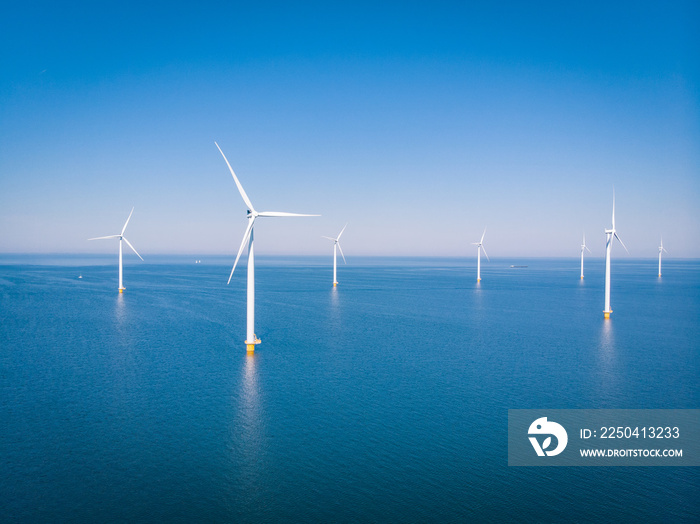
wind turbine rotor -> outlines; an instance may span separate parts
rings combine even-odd
[[[583,242],[581,247],[583,252],[584,248],[586,250],[590,253],[591,253],[590,249],[587,246],[585,240],[585,234],[584,232],[583,238]]]

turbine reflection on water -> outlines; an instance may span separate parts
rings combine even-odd
[[[600,390],[601,399],[607,398],[613,402],[621,393],[619,389],[620,375],[618,368],[618,353],[614,334],[613,323],[610,319],[604,319],[601,328],[598,347],[598,360],[600,380],[598,386]]]
[[[264,436],[263,410],[261,406],[258,373],[255,354],[247,353],[244,358],[240,392],[237,396],[238,406],[238,411],[232,432],[234,456],[231,463],[237,467],[232,473],[236,476],[236,491],[241,498],[236,502],[251,512],[257,504],[262,503],[260,499],[265,490],[263,472]]]
[[[601,356],[604,361],[609,361],[613,358],[615,351],[615,344],[613,326],[612,328],[613,322],[609,319],[602,321],[600,337],[600,342]]]
[[[115,305],[115,318],[120,327],[125,323],[127,311],[126,310],[124,295],[121,293],[117,294],[117,299]]]

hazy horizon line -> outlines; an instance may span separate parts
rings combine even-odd
[[[104,258],[117,257],[116,253],[47,252],[0,252],[0,257],[73,257]],[[414,259],[418,258],[433,259],[476,259],[477,255],[437,255],[415,254],[354,254],[345,258],[407,258]],[[203,258],[235,258],[235,254],[215,253],[160,253],[147,254],[146,257],[173,257],[198,259]],[[512,255],[503,255],[491,256],[490,260],[501,260],[506,258],[529,259],[533,260],[544,259],[571,259],[580,260],[580,254],[567,256],[557,255],[539,256],[514,254]],[[256,253],[256,259],[275,258],[332,258],[332,255],[324,254],[260,254]],[[614,258],[618,260],[658,260],[658,256],[632,256],[623,254]],[[700,261],[700,257],[689,257],[665,255],[662,260],[696,260]],[[604,260],[606,256],[586,255],[585,260]],[[132,257],[125,255],[125,262]]]

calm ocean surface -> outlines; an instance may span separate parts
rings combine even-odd
[[[664,261],[664,278],[656,278],[656,260],[613,259],[612,320],[603,321],[603,260],[588,258],[585,281],[579,281],[579,259],[494,260],[482,264],[482,283],[475,283],[474,259],[352,259],[338,271],[339,288],[333,289],[331,259],[257,258],[256,334],[263,340],[253,357],[245,354],[245,267],[226,285],[232,259],[154,258],[146,264],[125,256],[124,295],[117,294],[116,257],[0,257],[0,522],[197,522],[305,522],[616,521],[700,521],[700,470],[692,467],[519,468],[507,466],[507,409],[530,408],[700,408],[700,261]]]

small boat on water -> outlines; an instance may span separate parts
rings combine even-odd
[[[525,265],[511,265],[510,268],[526,268],[529,266]]]

